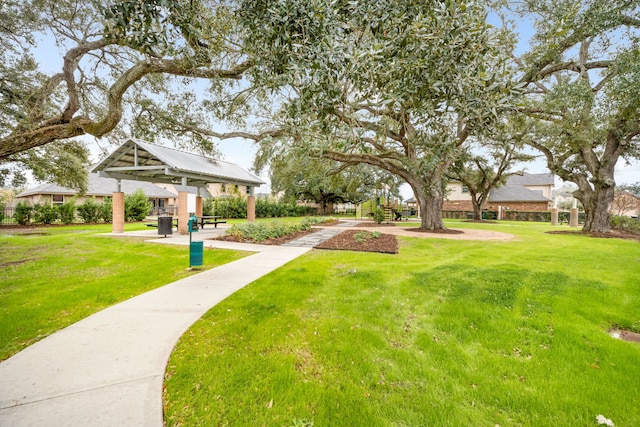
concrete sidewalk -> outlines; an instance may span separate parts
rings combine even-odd
[[[311,247],[251,245],[205,240],[205,246],[258,251],[255,254],[222,266],[189,277],[108,308],[38,342],[0,364],[0,426],[148,426],[161,427],[163,423],[162,390],[166,364],[179,337],[210,308],[239,289],[305,253]],[[158,243],[188,244],[188,236],[160,239],[151,233],[148,237]],[[207,233],[196,233],[193,240],[202,240]]]

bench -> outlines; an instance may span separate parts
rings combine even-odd
[[[216,227],[217,229],[217,225],[226,223],[228,221],[219,220],[215,220],[211,221],[207,220],[203,220],[201,223],[201,227],[204,228],[204,225],[207,224],[213,224],[215,229]]]

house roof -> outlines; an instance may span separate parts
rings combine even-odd
[[[228,183],[251,186],[259,186],[265,183],[259,177],[232,163],[212,159],[191,153],[157,145],[135,139],[129,139],[91,170],[101,176],[119,179],[126,179],[162,183],[183,184],[183,179],[187,181],[186,185],[203,186],[209,183]]]
[[[176,194],[162,188],[149,182],[139,181],[121,180],[121,191],[127,194],[132,194],[135,190],[140,189],[144,192],[147,197],[158,198],[175,198]],[[101,177],[91,172],[88,177],[88,187],[87,196],[111,196],[117,188],[117,184],[115,179]],[[76,195],[78,191],[54,184],[42,184],[27,190],[17,195],[17,198],[40,194],[51,195],[51,194],[62,195]]]
[[[489,202],[549,202],[550,200],[538,192],[529,189],[521,185],[507,185],[491,190],[488,199]]]
[[[508,179],[506,185],[520,185],[524,186],[541,185],[555,185],[554,175],[552,173],[548,173],[532,174],[524,173],[521,175],[511,175]]]

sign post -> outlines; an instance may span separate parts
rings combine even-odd
[[[194,215],[190,215],[188,222],[188,226],[190,246],[189,263],[190,268],[203,265],[203,241],[192,241],[192,232],[199,232],[197,217]]]

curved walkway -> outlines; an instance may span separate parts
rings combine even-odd
[[[34,344],[0,364],[0,426],[163,426],[162,390],[165,368],[172,350],[180,336],[197,320],[213,306],[244,286],[309,251],[311,247],[252,245],[206,240],[205,246],[252,251],[257,253],[213,269],[202,272],[133,298],[97,313]],[[160,240],[152,231],[139,233],[154,238],[153,242],[173,244],[188,244],[188,236],[177,236]],[[194,234],[194,240],[201,240],[214,230]]]
[[[34,344],[0,364],[0,426],[148,426],[161,427],[163,423],[162,391],[165,368],[171,353],[180,336],[211,307],[241,288],[307,252],[315,245],[358,223],[349,221],[336,227],[326,228],[283,246],[253,245],[207,239],[225,232],[223,228],[202,230],[194,235],[194,240],[204,240],[204,246],[251,251],[256,253],[236,261],[191,276],[110,307],[64,329]],[[189,244],[189,236],[175,235],[169,238],[159,238],[155,229],[125,234],[120,236],[146,236],[156,243]]]

